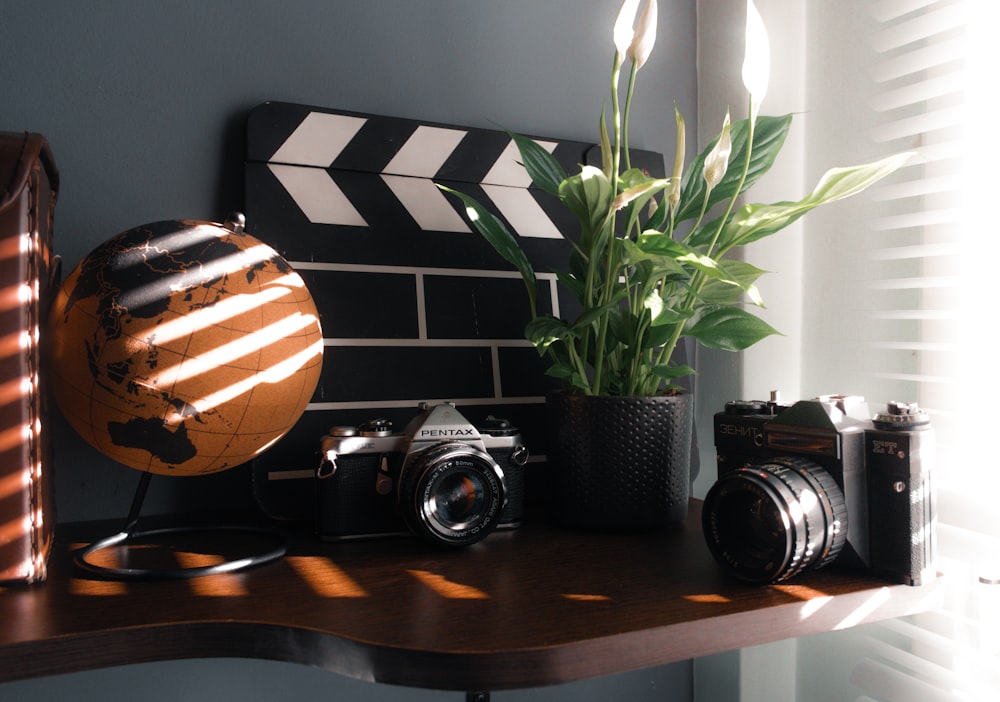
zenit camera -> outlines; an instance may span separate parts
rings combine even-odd
[[[379,418],[355,427],[335,427],[321,440],[321,461],[316,473],[316,526],[321,538],[336,539],[414,532],[442,545],[463,546],[482,540],[496,528],[519,526],[523,513],[524,489],[524,466],[529,456],[517,429],[506,420],[489,417],[481,427],[472,426],[452,404],[422,405],[419,413],[402,432],[393,432],[391,422]]]
[[[703,529],[711,554],[733,576],[752,583],[774,583],[830,563],[864,569],[895,581],[917,586],[935,573],[935,500],[932,471],[934,439],[928,416],[915,404],[894,402],[873,416],[861,397],[826,396],[794,403],[742,401],[730,402],[715,417],[714,435],[717,450],[719,478],[706,495],[703,507]]]

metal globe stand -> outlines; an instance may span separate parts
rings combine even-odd
[[[289,544],[289,535],[282,530],[261,526],[239,525],[220,525],[167,527],[148,530],[138,530],[138,518],[152,476],[151,472],[143,472],[132,503],[124,529],[117,533],[94,542],[75,551],[73,559],[77,567],[110,580],[142,581],[159,580],[178,580],[225,573],[230,573],[265,564],[283,557],[287,552]],[[137,545],[145,540],[186,534],[209,533],[223,532],[256,535],[275,543],[273,548],[260,550],[250,555],[204,566],[172,568],[136,568],[99,565],[87,559],[93,554],[114,547]]]

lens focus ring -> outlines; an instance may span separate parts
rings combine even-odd
[[[705,497],[703,520],[705,537],[713,556],[736,577],[754,583],[778,582],[809,568],[819,568],[836,558],[845,543],[847,534],[847,511],[843,494],[835,480],[823,468],[804,458],[780,457],[756,466],[742,468],[722,476]]]
[[[455,546],[471,544],[484,538],[496,527],[506,500],[506,485],[503,472],[490,455],[460,441],[436,444],[416,455],[402,470],[399,482],[398,504],[401,515],[412,530],[439,543]]]

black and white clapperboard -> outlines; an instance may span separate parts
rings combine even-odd
[[[539,278],[538,309],[572,317],[575,301],[557,291],[555,270],[566,267],[569,246],[562,235],[577,236],[577,220],[554,198],[533,186],[508,133],[269,101],[253,110],[247,120],[246,205],[247,231],[277,249],[304,278],[318,307],[325,339],[323,370],[316,392],[303,417],[285,438],[253,462],[254,492],[265,511],[276,517],[303,518],[312,514],[312,476],[318,461],[319,440],[332,425],[354,425],[376,417],[388,418],[399,431],[417,412],[419,403],[452,402],[474,424],[491,415],[507,418],[520,429],[532,455],[544,457],[544,395],[557,384],[544,374],[546,364],[522,334],[529,317],[527,294],[519,274],[470,226],[458,201],[437,189],[436,182],[474,196],[501,217],[518,237]],[[570,173],[600,157],[593,144],[537,138]],[[662,176],[662,155],[633,151],[633,163]]]

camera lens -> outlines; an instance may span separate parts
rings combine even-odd
[[[496,527],[505,503],[506,487],[503,471],[488,454],[470,445],[458,442],[448,442],[434,445],[413,456],[402,469],[399,482],[399,506],[403,519],[412,530],[439,543],[460,546],[477,542],[489,534]]]
[[[717,561],[736,578],[758,584],[779,582],[809,568],[819,568],[835,559],[843,547],[847,536],[847,510],[842,491],[829,473],[811,461],[799,458],[777,458],[755,466],[746,467],[724,474],[707,493],[703,508],[703,530],[710,550]]]
[[[479,477],[456,472],[447,474],[438,481],[438,485],[432,490],[434,511],[444,523],[455,525],[466,523],[480,511],[483,503],[485,490]]]

